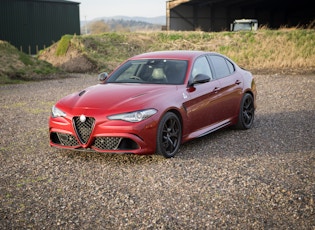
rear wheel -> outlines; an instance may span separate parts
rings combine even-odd
[[[182,130],[181,124],[179,119],[174,113],[170,112],[167,112],[162,118],[160,122],[158,127],[157,140],[157,145],[156,150],[158,154],[162,154],[165,158],[170,158],[174,156],[178,150],[181,142]]]
[[[252,127],[254,119],[254,114],[255,110],[254,105],[254,100],[252,95],[247,93],[243,96],[240,106],[240,110],[239,112],[238,123],[236,124],[236,128],[244,130]]]

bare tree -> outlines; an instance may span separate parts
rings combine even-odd
[[[110,31],[110,30],[109,26],[103,21],[101,20],[99,21],[91,22],[89,26],[90,33],[93,34],[97,34],[106,32]]]

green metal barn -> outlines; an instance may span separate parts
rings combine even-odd
[[[4,40],[9,42],[20,50],[26,53],[33,54],[59,40],[64,34],[80,34],[80,25],[79,4],[81,3],[62,0],[0,0],[0,40]]]

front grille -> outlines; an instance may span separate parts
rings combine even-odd
[[[123,138],[117,137],[96,137],[92,146],[102,150],[114,150],[118,149],[119,146],[122,139]]]
[[[73,120],[74,130],[75,128],[76,133],[78,136],[81,142],[81,143],[85,144],[87,143],[89,139],[94,125],[95,119],[90,117],[87,117],[85,121],[83,122],[80,121],[80,117],[74,117]]]
[[[73,135],[61,133],[52,132],[51,135],[51,140],[53,143],[65,146],[78,146],[79,144],[77,140]]]

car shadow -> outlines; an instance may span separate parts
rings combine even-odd
[[[294,112],[259,114],[257,114],[255,118],[254,125],[250,130],[235,130],[231,128],[223,129],[200,138],[196,139],[184,144],[180,149],[179,153],[176,157],[188,159],[189,158],[203,158],[209,156],[223,157],[246,156],[256,154],[284,154],[296,152],[305,152],[314,151],[315,147],[315,111],[298,111]]]

